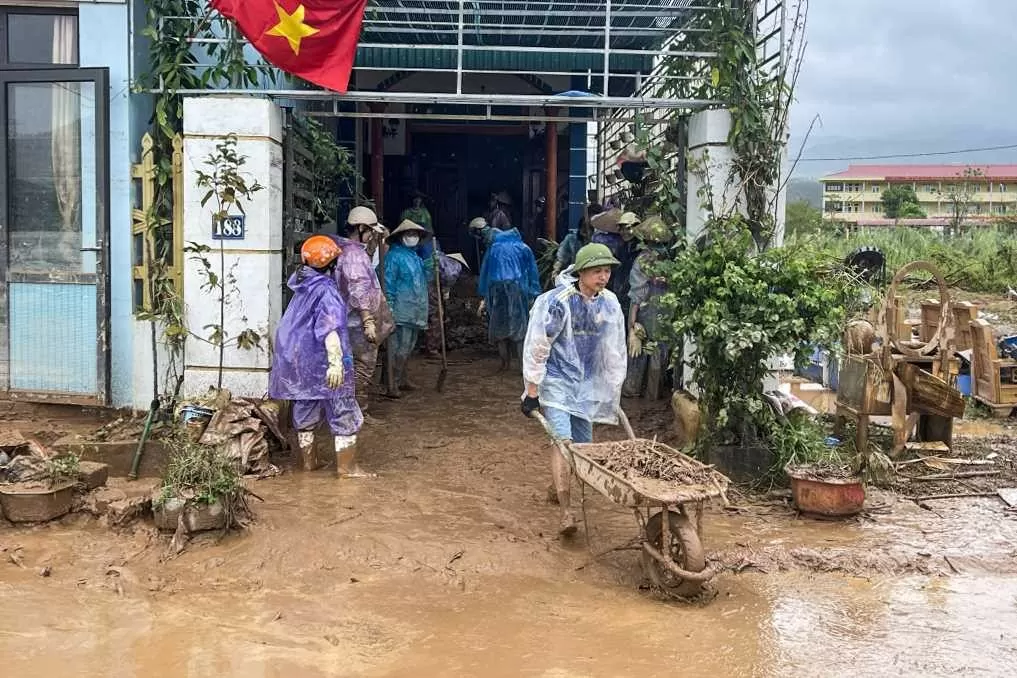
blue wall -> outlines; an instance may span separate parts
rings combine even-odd
[[[110,188],[109,209],[110,221],[108,269],[110,273],[110,297],[109,331],[111,354],[111,396],[113,406],[126,406],[132,401],[133,323],[131,308],[130,212],[131,208],[131,183],[130,174],[131,152],[138,145],[131,133],[129,56],[129,28],[127,4],[80,4],[79,9],[79,37],[80,63],[82,67],[105,67],[109,69],[110,96],[109,134]]]

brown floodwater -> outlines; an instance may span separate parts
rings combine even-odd
[[[724,573],[713,582],[715,598],[694,604],[665,601],[647,589],[635,552],[622,550],[592,562],[584,538],[563,543],[554,535],[555,513],[544,501],[548,447],[536,427],[517,413],[519,385],[513,378],[479,380],[453,365],[445,394],[422,393],[376,408],[387,424],[364,433],[364,464],[382,475],[373,481],[337,482],[326,473],[290,474],[255,484],[257,521],[241,535],[197,537],[179,557],[166,557],[167,538],[143,523],[115,532],[81,515],[40,527],[0,529],[0,677],[47,676],[118,677],[533,676],[537,677],[810,676],[1010,676],[1017,667],[1017,520],[994,499],[945,500],[926,511],[890,495],[873,494],[868,514],[848,522],[824,522],[799,518],[778,502],[713,509],[704,519],[704,546],[717,557],[744,559],[741,574]],[[592,552],[630,540],[636,528],[631,514],[587,494]]]

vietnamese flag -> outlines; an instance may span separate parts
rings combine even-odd
[[[239,30],[268,62],[289,73],[326,88],[342,93],[346,93],[353,64],[367,0],[211,0],[212,6],[235,23]]]

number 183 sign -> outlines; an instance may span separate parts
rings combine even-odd
[[[214,221],[212,237],[213,240],[243,240],[245,237],[245,215],[229,215],[223,219]]]

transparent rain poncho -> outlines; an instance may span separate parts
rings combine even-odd
[[[423,262],[416,252],[399,243],[395,243],[386,255],[385,268],[385,294],[396,325],[410,326],[422,329],[427,327],[428,309],[428,281]]]
[[[541,403],[593,422],[615,424],[627,365],[624,315],[615,295],[607,290],[589,300],[582,296],[568,272],[564,272],[557,278],[558,286],[538,297],[531,311],[523,352],[523,382],[537,384]]]
[[[333,278],[302,265],[289,279],[288,286],[295,293],[279,323],[273,347],[273,360],[269,381],[269,397],[282,400],[328,400],[346,396],[354,403],[355,376],[346,322],[347,310]],[[340,336],[345,370],[343,383],[338,390],[329,389],[326,383],[328,358],[324,340],[333,331]]]

